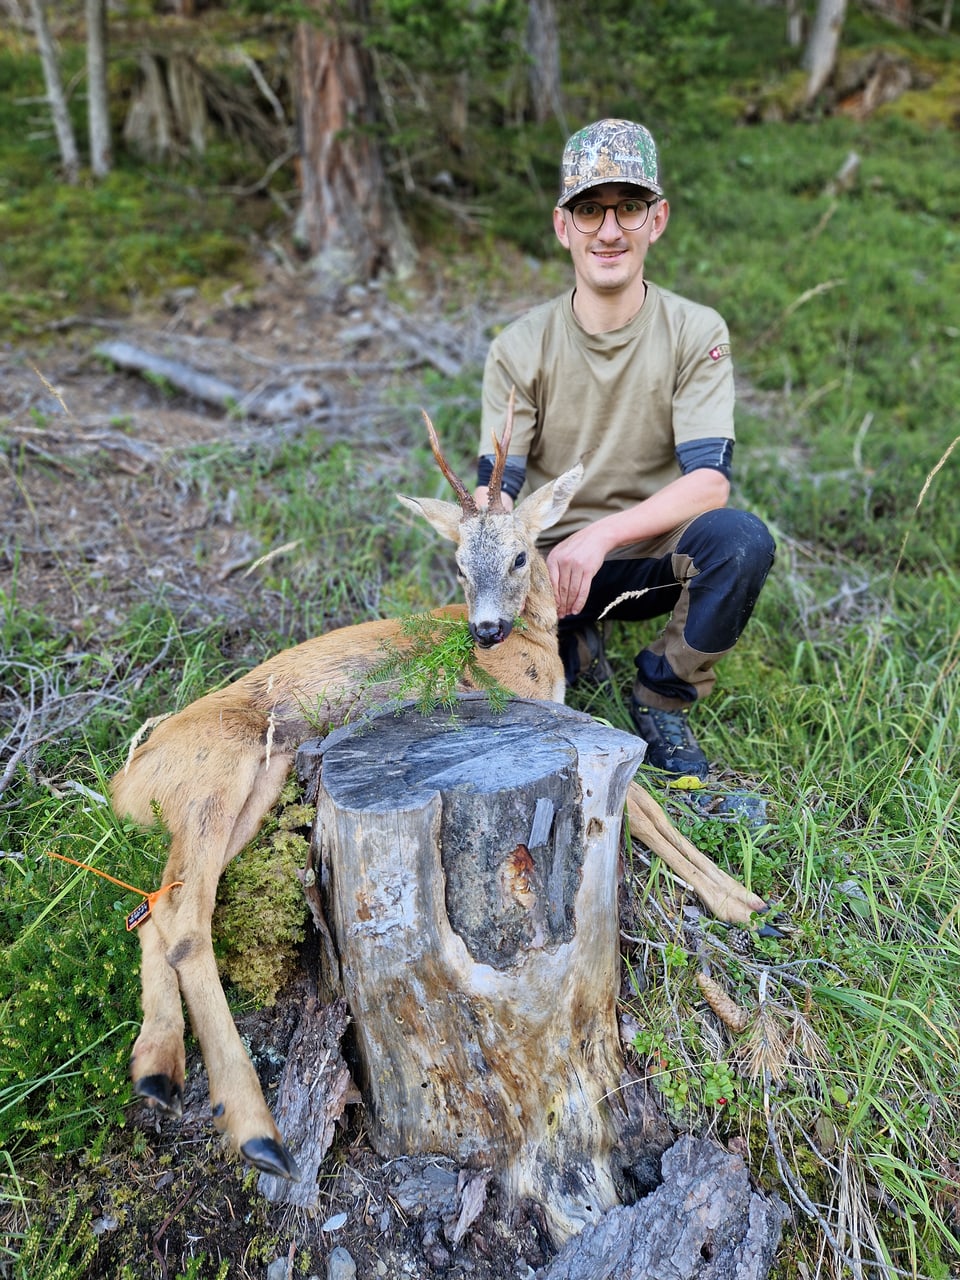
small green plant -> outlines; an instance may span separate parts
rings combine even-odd
[[[201,1253],[190,1259],[185,1269],[177,1275],[176,1280],[201,1280],[207,1270],[208,1265],[214,1265],[214,1260],[205,1253]],[[229,1275],[230,1265],[229,1259],[223,1259],[217,1266],[215,1271],[208,1271],[211,1280],[226,1280]]]
[[[26,1230],[16,1268],[16,1280],[71,1280],[85,1271],[96,1254],[97,1240],[90,1228],[89,1222],[78,1216],[79,1198],[74,1191],[68,1190],[62,1198],[57,1226],[52,1236],[46,1237],[47,1222],[40,1217]]]
[[[136,900],[84,871],[70,871],[48,860],[43,847],[16,861],[6,857],[1,865],[7,882],[0,912],[0,939],[6,947],[0,1006],[0,1145],[49,1148],[58,1153],[76,1150],[99,1124],[122,1125],[129,1097],[128,1070],[129,1047],[137,1025],[139,956],[135,937],[127,932],[123,921]],[[87,864],[138,867],[140,878],[148,887],[158,870],[149,856],[149,838],[134,858],[123,831],[103,809],[62,803],[44,805],[49,826],[65,825],[61,831],[48,829],[45,848],[65,850]]]
[[[172,399],[176,393],[176,389],[165,374],[152,370],[145,370],[143,374],[144,379],[154,387],[166,399]]]

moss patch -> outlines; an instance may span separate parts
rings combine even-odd
[[[222,975],[261,1004],[273,1005],[278,993],[294,971],[304,937],[307,911],[301,883],[297,874],[307,859],[314,808],[300,803],[295,779],[291,779],[281,797],[280,805],[248,848],[231,863],[224,875],[213,920],[214,943]]]

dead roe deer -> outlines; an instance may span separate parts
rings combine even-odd
[[[412,643],[397,620],[376,620],[332,631],[282,652],[227,686],[203,697],[158,724],[110,783],[115,812],[149,826],[158,814],[171,839],[162,885],[183,883],[155,901],[152,914],[141,926],[143,1025],[132,1052],[133,1089],[152,1106],[179,1115],[185,1071],[183,1000],[204,1057],[214,1123],[246,1160],[270,1174],[295,1178],[298,1171],[264,1100],[257,1076],[236,1030],[219,977],[211,939],[211,922],[219,879],[225,867],[253,837],[278,798],[302,742],[330,731],[384,698],[383,686],[374,691],[367,677],[384,662],[384,643],[400,653]],[[565,684],[556,641],[557,614],[546,564],[536,548],[537,535],[561,518],[583,475],[579,464],[507,511],[499,494],[512,424],[509,414],[489,488],[488,506],[481,510],[445,461],[429,418],[424,414],[434,455],[459,502],[397,497],[454,544],[466,603],[435,610],[436,617],[467,618],[480,666],[514,695],[563,702]],[[719,917],[743,924],[765,904],[725,874],[675,830],[658,804],[634,782],[627,802],[631,831],[695,889],[708,909]],[[474,687],[465,675],[461,688]]]

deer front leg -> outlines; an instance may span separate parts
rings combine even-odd
[[[688,883],[712,915],[721,920],[737,924],[749,924],[752,914],[767,911],[767,903],[725,872],[677,830],[663,809],[645,789],[634,781],[628,790],[627,809],[631,833],[659,857],[680,878]]]

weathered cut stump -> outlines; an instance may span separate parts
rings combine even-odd
[[[347,1001],[356,1033],[370,1140],[382,1157],[439,1152],[466,1167],[493,1169],[508,1195],[533,1198],[543,1206],[557,1245],[621,1200],[613,1151],[618,1137],[617,1097],[623,1067],[615,1010],[619,968],[617,890],[622,815],[626,791],[644,751],[643,742],[556,704],[515,701],[496,714],[485,697],[466,696],[451,713],[383,715],[361,729],[340,730],[320,745],[314,857],[339,989]],[[311,771],[301,757],[301,777]]]

